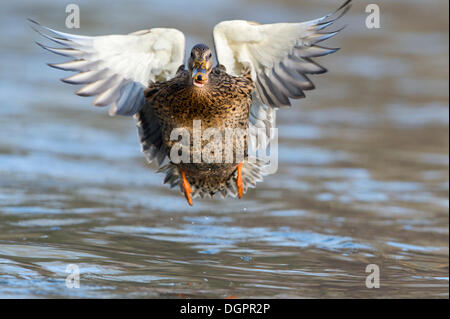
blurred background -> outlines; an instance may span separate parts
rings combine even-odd
[[[180,193],[162,184],[163,177],[152,169],[141,155],[133,118],[107,116],[107,109],[91,107],[91,100],[72,94],[77,88],[57,81],[71,73],[50,69],[45,63],[65,60],[39,48],[33,41],[43,41],[30,27],[26,17],[61,31],[87,35],[122,34],[153,27],[174,27],[186,33],[188,51],[197,41],[212,45],[211,30],[216,23],[229,19],[245,19],[264,23],[305,21],[322,16],[335,10],[343,1],[250,0],[204,1],[72,1],[80,7],[81,29],[65,29],[67,1],[17,1],[1,2],[0,19],[0,297],[88,297],[107,298],[111,297],[322,298],[448,298],[449,221],[449,134],[448,1],[379,1],[381,12],[381,29],[367,29],[365,7],[373,1],[355,1],[351,10],[337,25],[348,25],[346,29],[324,45],[343,48],[335,54],[317,59],[329,72],[312,78],[318,88],[278,113],[280,143],[278,172],[266,178],[240,200],[196,200],[193,208],[189,207]],[[67,264],[78,264],[81,274],[79,290],[65,287]],[[366,289],[367,264],[379,265],[381,288]]]

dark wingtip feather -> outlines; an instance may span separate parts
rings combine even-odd
[[[40,47],[47,50],[47,47],[46,47],[42,44],[36,41],[34,41],[35,43],[36,44]]]
[[[42,33],[32,25],[30,25],[30,28],[37,33],[41,35],[42,35]]]
[[[53,51],[48,47],[36,41],[34,42],[40,47],[47,51],[57,54],[64,56],[66,56],[62,54],[55,51]]]
[[[42,35],[46,36],[38,29],[43,29],[44,27],[38,22],[30,18],[27,18],[27,21],[31,23],[30,26],[30,28],[41,35]]]
[[[83,83],[78,83],[70,80],[70,77],[65,77],[67,78],[60,78],[59,80],[64,83],[71,84],[76,84],[74,85],[81,84]]]
[[[40,26],[42,25],[35,20],[30,18],[27,18],[26,20],[31,23],[38,26]]]
[[[345,8],[344,11],[348,10],[351,7],[352,3],[351,5],[352,0],[348,0],[344,3],[337,9],[336,10],[333,14],[335,14],[341,10],[341,9]]]
[[[330,52],[326,54],[326,55],[334,53],[340,50],[342,48],[326,48],[330,50]]]
[[[48,66],[59,70],[68,71],[76,71],[78,70],[73,70],[66,68],[61,67],[60,64],[64,64],[62,63],[46,63]]]
[[[336,21],[346,14],[350,9],[352,5],[351,0],[348,0],[335,11],[331,16],[333,16],[339,13],[337,16],[330,20],[327,21],[329,22],[334,22]]]
[[[315,85],[305,74],[322,74],[327,72],[328,70],[310,58],[327,55],[338,51],[341,48],[328,48],[317,45],[317,43],[324,41],[334,36],[347,27],[347,24],[334,31],[328,32],[317,32],[325,29],[347,13],[351,6],[353,0],[347,0],[334,12],[316,20],[316,24],[311,26],[309,31],[314,32],[301,40],[307,40],[309,44],[296,44],[285,62],[280,63],[280,69],[272,74],[277,78],[274,83],[262,76],[258,75],[256,85],[257,90],[263,103],[270,106],[275,107],[281,106],[286,103],[284,98],[293,98],[295,99],[305,97],[304,91],[314,89]],[[285,86],[285,90],[277,91],[277,85],[284,82]]]
[[[335,11],[331,14],[328,15],[324,17],[322,21],[316,24],[316,26],[323,26],[317,30],[319,30],[324,29],[339,19],[349,11],[352,5],[351,2],[353,0],[348,0]],[[335,17],[333,17],[337,14],[339,14]]]

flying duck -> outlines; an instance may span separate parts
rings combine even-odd
[[[331,31],[325,30],[350,9],[352,2],[348,0],[333,13],[307,22],[264,24],[243,20],[223,21],[215,26],[213,32],[215,52],[218,63],[214,67],[212,50],[203,43],[193,46],[185,66],[185,37],[181,31],[170,28],[156,28],[138,31],[127,35],[83,36],[60,32],[31,21],[38,33],[61,46],[52,47],[38,43],[44,49],[72,59],[68,62],[48,65],[57,69],[78,72],[61,80],[67,83],[84,85],[75,93],[81,96],[96,96],[93,105],[98,106],[111,106],[108,114],[133,116],[136,120],[142,151],[149,162],[157,161],[160,172],[165,173],[164,183],[180,189],[189,204],[194,205],[191,198],[220,195],[224,198],[229,196],[241,198],[249,187],[254,187],[267,173],[268,161],[252,158],[249,153],[250,144],[265,151],[271,140],[271,129],[275,128],[275,112],[279,107],[290,106],[290,100],[306,97],[304,91],[315,88],[308,76],[328,71],[311,59],[336,52],[338,48],[328,48],[317,44],[338,33],[342,29]],[[240,133],[227,140],[227,132]],[[257,139],[262,131],[264,139]]]

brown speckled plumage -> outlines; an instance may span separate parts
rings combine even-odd
[[[209,75],[208,83],[202,88],[197,88],[190,83],[190,73],[181,66],[175,77],[165,82],[151,84],[145,91],[146,105],[140,112],[139,117],[144,121],[154,115],[157,119],[161,134],[161,143],[166,156],[170,155],[170,149],[178,141],[169,139],[173,128],[186,128],[192,138],[193,134],[193,120],[201,120],[201,129],[202,135],[206,128],[218,128],[224,137],[226,128],[247,130],[252,99],[251,93],[254,87],[249,70],[240,76],[234,76],[227,74],[224,66],[218,65]],[[222,152],[222,163],[193,163],[193,142],[191,138],[191,163],[180,163],[175,165],[185,171],[188,181],[194,188],[212,195],[223,190],[232,183],[237,164],[237,162],[225,163],[225,152]],[[245,157],[247,156],[248,134],[244,135],[244,142]],[[203,147],[211,141],[202,141]],[[236,151],[234,146],[233,159],[236,158]]]

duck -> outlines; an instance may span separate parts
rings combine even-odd
[[[185,64],[185,36],[181,31],[171,28],[153,28],[122,35],[87,36],[70,34],[52,29],[30,19],[32,28],[45,38],[58,44],[58,47],[36,43],[44,49],[71,59],[65,62],[47,64],[51,67],[77,73],[61,80],[66,83],[84,85],[75,93],[80,96],[95,96],[93,104],[100,107],[110,105],[109,115],[134,116],[136,123],[141,149],[149,163],[156,162],[158,172],[165,174],[164,183],[169,184],[171,188],[178,187],[191,207],[195,197],[241,197],[267,175],[276,171],[276,166],[266,156],[256,156],[266,152],[276,140],[275,114],[278,109],[291,106],[291,99],[305,98],[305,91],[316,88],[308,76],[328,71],[312,59],[336,52],[339,48],[330,48],[317,44],[338,34],[343,28],[331,31],[327,29],[346,13],[351,7],[351,0],[347,0],[335,11],[322,17],[305,22],[264,24],[243,20],[221,21],[213,29],[216,64],[214,66],[213,51],[206,45],[201,43],[194,45]]]

